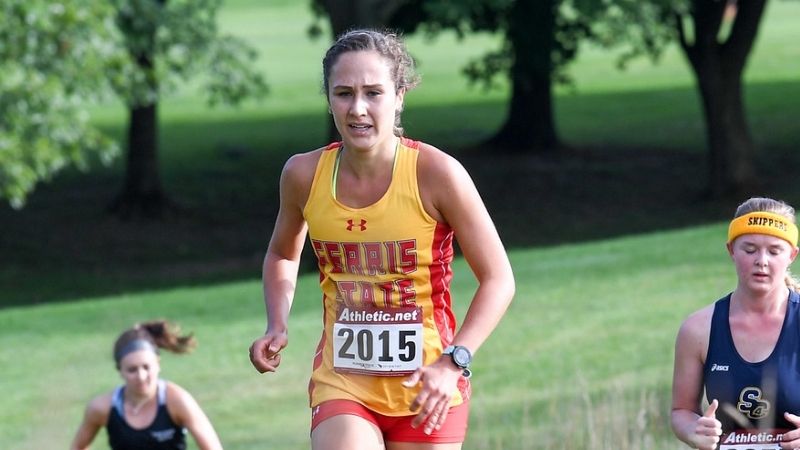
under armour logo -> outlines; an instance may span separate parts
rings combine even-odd
[[[367,221],[364,219],[360,219],[360,223],[355,225],[353,219],[348,219],[346,228],[348,231],[352,231],[352,230],[354,226],[359,227],[360,231],[365,231],[366,229],[366,225]]]

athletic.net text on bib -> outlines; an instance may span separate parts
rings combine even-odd
[[[781,450],[780,443],[783,439],[783,434],[789,430],[770,429],[768,430],[738,430],[722,435],[719,446],[719,450]]]
[[[343,372],[387,376],[397,376],[411,374],[422,365],[423,340],[422,307],[384,308],[364,308],[350,307],[341,305],[333,330],[333,345],[334,367],[337,372]]]

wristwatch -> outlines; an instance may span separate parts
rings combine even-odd
[[[445,348],[442,354],[450,356],[454,364],[462,370],[462,374],[465,378],[469,378],[471,375],[471,371],[469,367],[472,361],[472,355],[469,349],[463,346],[454,346],[452,345]]]

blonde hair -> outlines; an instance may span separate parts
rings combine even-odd
[[[792,223],[796,224],[795,209],[784,201],[763,197],[752,197],[739,205],[736,210],[733,218],[737,218],[753,212],[766,212],[776,214],[784,217]],[[785,279],[786,286],[793,290],[800,293],[800,281],[791,274],[789,268],[787,268]]]

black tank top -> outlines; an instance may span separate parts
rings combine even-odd
[[[704,368],[704,381],[708,402],[718,399],[719,405],[716,416],[722,423],[723,435],[720,441],[720,449],[732,448],[733,444],[763,444],[762,448],[775,447],[775,442],[779,441],[783,432],[796,428],[782,417],[784,412],[800,413],[800,359],[797,354],[800,349],[800,295],[790,290],[786,312],[782,328],[772,353],[763,361],[752,363],[743,359],[735,348],[729,324],[730,294],[716,302],[712,318],[708,353]]]
[[[185,438],[186,429],[175,424],[168,413],[166,405],[166,384],[164,380],[158,380],[158,386],[157,399],[158,403],[156,416],[151,424],[143,429],[134,429],[126,422],[124,412],[124,386],[117,387],[112,398],[112,406],[106,427],[110,446],[114,450],[186,450]]]

